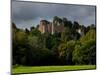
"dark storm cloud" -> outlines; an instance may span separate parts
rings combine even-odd
[[[81,24],[87,25],[94,24],[95,24],[95,6],[89,6],[75,5],[71,5],[59,4],[61,5],[57,4],[53,4],[41,3],[25,2],[17,2],[13,1],[12,4],[12,21],[14,21],[17,25],[18,27],[25,28],[27,27],[28,28],[33,25],[35,25],[39,23],[40,19],[43,19],[52,20],[54,16],[64,17],[69,18],[67,19],[73,21],[77,21]]]

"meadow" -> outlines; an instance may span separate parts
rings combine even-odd
[[[38,73],[47,72],[51,72],[64,71],[70,71],[83,70],[89,70],[96,69],[96,66],[94,65],[77,65],[73,66],[17,66],[12,68],[12,74],[23,74],[28,73],[26,74],[33,73]]]

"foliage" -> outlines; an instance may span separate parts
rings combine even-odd
[[[96,49],[95,40],[90,40],[81,45],[77,45],[76,44],[75,49],[73,53],[73,60],[75,63],[76,64],[96,64]]]
[[[77,44],[75,47],[75,49],[73,53],[73,60],[75,63],[76,64],[96,64],[96,34],[95,29],[90,29],[86,34],[85,36],[84,34],[84,36],[80,38],[80,44]]]
[[[75,43],[76,42],[72,40],[70,41],[69,41],[65,43],[63,43],[58,46],[59,56],[59,57],[63,64],[68,64],[66,65],[73,64],[72,61],[72,53],[74,49]]]
[[[85,34],[87,35],[82,36],[80,39],[80,41],[84,43],[84,42],[92,39],[96,40],[96,30],[95,29],[91,29]]]
[[[38,26],[36,27],[31,27],[30,30],[26,29],[25,30],[17,28],[17,27],[13,22],[12,25],[12,50],[13,62],[12,60],[13,65],[17,65],[15,64],[22,65],[32,65],[36,66],[43,65],[69,65],[92,64],[96,64],[96,29],[95,25],[91,24],[93,25],[86,27],[82,25],[81,26],[78,22],[74,21],[74,23],[73,23],[66,18],[64,18],[62,19],[57,16],[55,16],[53,20],[53,22],[58,21],[59,23],[63,22],[65,28],[63,32],[56,33],[52,35],[52,34],[47,33],[41,34],[42,33],[38,30]],[[84,34],[85,35],[82,35],[76,30],[81,29]]]

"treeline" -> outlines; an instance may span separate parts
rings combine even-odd
[[[75,21],[73,23],[65,18],[62,19],[56,16],[55,16],[53,20],[57,20],[65,22],[64,23],[65,28],[64,32],[56,33],[52,35],[48,33],[41,34],[41,32],[37,29],[38,27],[35,28],[34,26],[29,29],[31,30],[25,29],[25,30],[17,28],[15,24],[13,22],[12,25],[12,59],[13,59],[12,64],[14,65],[18,64],[19,65],[25,65],[29,66],[31,65],[35,66],[40,65],[81,65],[96,64],[96,28],[93,24],[87,27],[86,27],[83,25],[79,25],[79,23]],[[81,32],[77,30],[80,29],[81,29]]]

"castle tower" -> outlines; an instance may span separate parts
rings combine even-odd
[[[53,36],[54,32],[54,24],[52,22],[52,30],[51,28],[52,31],[51,33]]]
[[[53,35],[55,33],[63,32],[64,30],[64,23],[62,21],[60,22],[56,20],[52,22],[53,23],[46,21],[48,20],[41,20],[39,25],[38,30],[42,33],[49,33]]]

